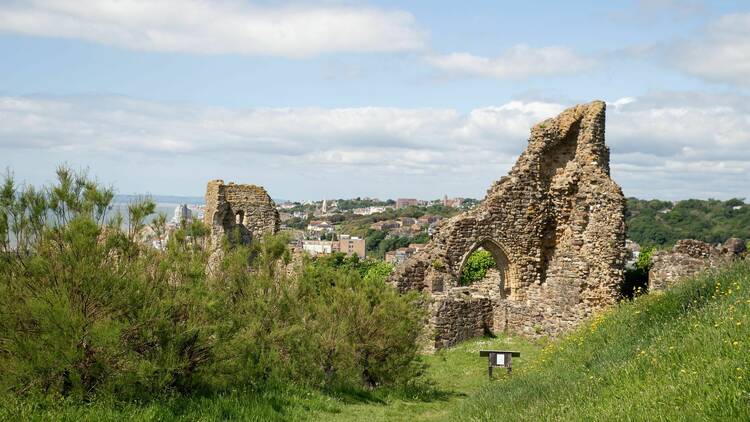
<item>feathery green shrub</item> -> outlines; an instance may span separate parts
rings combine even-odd
[[[240,389],[256,391],[288,386],[359,389],[404,382],[421,373],[417,342],[423,316],[418,295],[401,295],[385,283],[385,268],[363,277],[355,266],[342,268],[306,261],[292,271],[286,237],[273,235],[247,246],[228,247],[219,270],[207,275],[207,229],[199,222],[184,224],[173,232],[162,251],[143,244],[140,239],[146,217],[154,212],[155,204],[147,199],[129,205],[127,230],[121,230],[123,218],[108,216],[114,194],[83,175],[60,167],[56,184],[43,190],[16,186],[11,176],[6,176],[0,195],[0,374],[0,392],[22,397],[39,396],[77,401],[102,399],[134,402],[175,395],[210,394]],[[155,233],[166,231],[164,215],[150,223]]]

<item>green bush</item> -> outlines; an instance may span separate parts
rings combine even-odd
[[[652,265],[652,258],[653,254],[657,249],[653,246],[642,248],[633,268],[625,268],[625,276],[620,287],[620,297],[624,299],[631,299],[639,294],[646,293],[648,289],[649,272]]]
[[[19,188],[8,175],[0,193],[0,334],[0,391],[22,397],[37,395],[76,401],[104,398],[129,401],[198,393],[214,393],[241,388],[255,391],[276,386],[306,385],[314,387],[358,389],[400,383],[420,373],[417,342],[423,316],[418,295],[401,295],[383,281],[391,269],[346,257],[339,266],[306,262],[289,274],[290,257],[286,238],[270,236],[256,244],[228,248],[219,270],[207,276],[206,228],[199,222],[184,224],[172,233],[164,251],[142,245],[139,239],[146,217],[154,211],[154,202],[145,200],[130,205],[127,231],[121,230],[122,217],[109,218],[113,193],[82,175],[61,167],[56,184],[48,189]],[[154,232],[165,233],[165,216],[158,216],[151,225]]]
[[[485,277],[488,270],[495,267],[496,265],[491,253],[483,249],[478,249],[468,257],[465,263],[460,276],[460,285],[465,286],[481,280]]]
[[[36,191],[32,188],[17,189],[11,177],[5,179],[0,206],[0,213],[12,222],[11,230],[3,233],[3,264],[0,279],[3,294],[0,298],[0,370],[3,374],[0,385],[3,389],[16,392],[42,392],[49,395],[87,398],[100,393],[109,393],[125,398],[145,397],[159,392],[193,388],[195,368],[208,359],[207,333],[200,323],[200,304],[191,293],[191,286],[170,287],[167,281],[168,273],[159,270],[157,255],[144,249],[134,240],[136,228],[154,204],[148,201],[131,205],[131,229],[127,235],[113,225],[103,225],[112,195],[110,190],[102,189],[82,175],[59,169],[57,184],[48,190]]]
[[[338,255],[319,258],[300,267],[297,276],[291,278],[279,271],[273,262],[286,252],[286,240],[270,237],[261,246],[263,250],[259,253],[247,248],[237,248],[228,257],[217,283],[228,287],[227,302],[221,308],[226,309],[232,321],[218,347],[221,358],[212,372],[216,374],[250,372],[243,377],[230,376],[223,381],[233,385],[248,379],[274,383],[287,380],[316,387],[348,389],[402,383],[420,374],[418,337],[421,331],[423,314],[417,294],[402,295],[384,282],[391,266],[369,264],[364,279],[359,273],[360,262],[354,257],[344,258]],[[256,271],[249,273],[242,266],[254,252],[257,256],[253,265]]]

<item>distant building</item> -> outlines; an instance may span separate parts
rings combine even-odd
[[[328,233],[332,233],[334,231],[334,227],[331,223],[324,221],[318,221],[314,220],[309,223],[307,227],[308,233],[315,235],[320,235]]]
[[[171,221],[176,225],[180,225],[183,221],[188,222],[192,221],[192,211],[189,209],[187,204],[182,204],[175,207],[174,214]]]
[[[411,206],[416,206],[420,203],[417,199],[411,198],[398,198],[396,201],[396,209],[400,209],[405,208]]]
[[[385,221],[381,221],[371,224],[370,228],[374,230],[388,230],[398,228],[401,226],[400,222],[393,220],[383,220]]]
[[[319,240],[302,240],[302,249],[314,256],[322,254],[330,254],[334,252],[341,252],[346,254],[347,256],[356,255],[362,259],[366,258],[366,245],[365,240],[357,237],[346,235],[341,235],[339,239],[331,241]]]
[[[405,247],[399,248],[393,251],[386,252],[385,257],[385,261],[394,265],[395,266],[399,265],[405,261],[414,254],[418,249],[411,247]]]
[[[423,249],[427,245],[423,244],[416,243],[413,243],[409,244],[408,248],[414,249],[415,252],[418,252]]]
[[[388,209],[392,209],[392,206],[369,206],[371,207],[356,208],[351,211],[356,215],[368,215],[385,212]]]
[[[425,215],[417,219],[417,223],[423,226],[428,226],[442,219],[442,217],[434,215]]]
[[[416,224],[417,220],[415,218],[407,217],[400,217],[398,220],[401,226],[401,227],[405,227],[410,226]]]
[[[310,254],[310,255],[315,256],[321,254],[328,254],[332,253],[333,249],[333,241],[311,240],[303,240],[302,245],[302,249]]]
[[[334,251],[342,252],[348,255],[348,256],[356,254],[359,258],[364,259],[366,256],[366,248],[365,239],[357,237],[346,235],[341,235],[338,241],[334,241],[334,245],[338,243],[337,249],[334,249]]]

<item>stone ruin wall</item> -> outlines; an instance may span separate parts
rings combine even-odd
[[[442,222],[427,247],[398,268],[391,277],[391,282],[402,291],[421,290],[429,292],[432,300],[430,320],[427,329],[434,338],[434,348],[445,347],[488,331],[505,331],[527,335],[557,335],[573,327],[593,312],[615,302],[623,275],[625,259],[625,199],[619,187],[609,176],[609,151],[604,141],[605,103],[598,101],[568,109],[554,119],[549,119],[533,127],[527,148],[509,173],[491,186],[482,204],[469,211]],[[492,253],[500,276],[496,288],[478,286],[458,287],[458,281],[465,259],[480,246]]]
[[[654,292],[664,290],[676,284],[679,280],[692,277],[706,270],[717,268],[741,257],[746,248],[744,243],[741,239],[732,238],[719,247],[700,241],[691,239],[679,240],[671,250],[656,251],[652,257],[652,265],[649,273],[648,292]]]
[[[278,232],[280,227],[280,218],[274,202],[263,187],[249,184],[224,184],[223,180],[213,180],[208,183],[205,198],[206,205],[204,217],[204,222],[210,229],[210,240],[213,250],[212,256],[208,263],[210,267],[220,259],[221,255],[220,246],[226,235],[232,242],[247,244],[253,239],[259,238],[266,234],[274,234]]]

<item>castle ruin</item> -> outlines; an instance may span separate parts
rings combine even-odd
[[[224,237],[228,238],[230,242],[241,244],[249,244],[251,240],[259,238],[266,234],[274,234],[278,232],[280,227],[280,218],[274,202],[263,187],[254,185],[229,183],[225,185],[223,180],[213,180],[208,182],[205,198],[206,207],[204,217],[204,222],[210,229],[210,241],[214,251],[209,262],[216,263],[220,258],[220,247]]]
[[[509,173],[491,186],[483,202],[474,209],[442,222],[425,248],[395,270],[389,280],[401,291],[422,290],[430,293],[430,316],[426,329],[432,346],[442,348],[484,333],[505,331],[533,336],[542,335],[554,336],[572,328],[595,311],[615,303],[623,276],[625,260],[625,199],[619,186],[610,178],[609,150],[605,143],[605,103],[597,101],[568,109],[555,118],[543,121],[532,128],[528,146]],[[497,269],[492,276],[469,286],[459,286],[460,275],[467,258],[480,247],[492,253]]]

